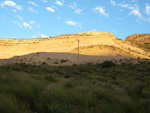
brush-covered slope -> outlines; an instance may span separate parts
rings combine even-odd
[[[144,58],[150,58],[150,54],[146,52],[137,46],[130,43],[130,42],[117,39],[112,33],[104,32],[85,32],[83,33],[71,34],[56,36],[56,37],[37,39],[0,39],[0,57],[1,59],[6,58],[10,58],[14,56],[19,56],[32,53],[40,52],[67,53],[72,53],[76,54],[78,50],[78,38],[80,41],[79,45],[80,49],[80,54],[84,55],[97,56],[111,56],[119,58],[139,58],[137,57]],[[64,58],[63,55],[62,53],[62,58]],[[61,56],[61,54],[58,55]]]

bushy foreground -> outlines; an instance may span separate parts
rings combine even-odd
[[[22,64],[9,65],[0,67],[0,112],[5,113],[61,113],[150,113],[150,63],[130,64],[126,64],[116,65],[108,61],[102,64],[92,64],[67,66],[61,67],[39,66],[34,66]]]

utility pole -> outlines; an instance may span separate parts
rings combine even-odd
[[[78,40],[78,49],[77,56],[78,54],[77,59],[77,64],[79,64],[79,46],[80,40],[78,38],[77,42]]]

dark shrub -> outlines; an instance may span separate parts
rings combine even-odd
[[[65,88],[72,88],[76,86],[77,85],[77,81],[73,78],[70,79],[64,84]]]
[[[42,65],[45,65],[46,63],[47,62],[43,62]]]
[[[50,75],[45,75],[44,78],[48,81],[52,82],[56,82],[57,80],[54,76]]]
[[[54,62],[53,64],[60,64],[58,62]]]
[[[102,68],[112,67],[115,66],[115,65],[116,64],[111,61],[105,61],[101,64]]]
[[[65,59],[61,59],[61,63],[63,63],[68,61],[70,60]]]

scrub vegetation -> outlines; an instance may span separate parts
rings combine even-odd
[[[44,66],[35,66],[22,64],[6,65],[0,67],[0,112],[5,113],[68,113],[150,113],[150,63],[143,62],[139,64],[122,64],[118,65],[108,61],[101,64],[86,64],[82,65],[62,66],[57,66],[55,67],[43,65]]]

